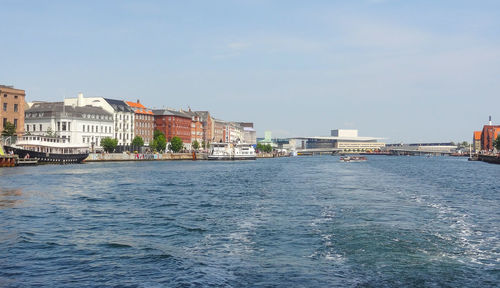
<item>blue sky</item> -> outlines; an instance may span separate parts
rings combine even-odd
[[[129,100],[141,99],[142,103],[152,108],[168,107],[210,111],[216,118],[238,121],[253,121],[260,136],[267,130],[280,137],[329,135],[331,128],[356,128],[362,136],[386,137],[386,142],[470,141],[473,130],[481,129],[491,114],[495,123],[500,123],[500,1],[424,1],[370,0],[348,1],[258,1],[12,1],[0,0],[2,15],[0,55],[0,83],[26,89],[27,100],[58,101],[82,91],[87,96],[100,96]]]

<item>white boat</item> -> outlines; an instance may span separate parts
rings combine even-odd
[[[231,148],[229,143],[211,143],[209,152],[208,156],[208,160],[232,160],[232,148]]]
[[[236,144],[233,148],[233,159],[236,160],[255,160],[256,158],[256,153],[254,147],[250,144],[246,144],[242,143],[240,144]]]
[[[256,155],[254,147],[250,144],[238,143],[240,144],[220,143],[211,143],[208,158],[208,160],[256,160]]]
[[[341,158],[340,156],[340,161],[343,162],[363,162],[367,161],[367,158],[363,156],[342,156]]]

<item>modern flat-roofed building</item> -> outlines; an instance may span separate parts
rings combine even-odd
[[[24,126],[25,104],[26,106],[25,97],[25,90],[17,89],[12,86],[0,85],[0,131],[3,131],[7,122],[14,124],[16,128],[16,134],[21,136],[24,132]]]
[[[342,152],[361,152],[379,150],[385,146],[385,143],[379,142],[377,141],[382,138],[368,137],[362,137],[358,136],[358,130],[348,129],[338,129],[330,131],[332,136],[318,137],[304,137],[300,139],[306,139],[305,148],[308,149],[329,149],[333,148],[338,149]]]

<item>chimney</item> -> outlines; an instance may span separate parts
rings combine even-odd
[[[78,92],[77,105],[79,107],[85,106],[83,104],[83,93],[80,92],[79,94]]]
[[[140,104],[140,100],[138,99],[137,98],[137,103]]]
[[[489,117],[489,125],[491,126],[492,125],[491,114]]]

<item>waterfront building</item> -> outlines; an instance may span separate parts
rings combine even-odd
[[[256,130],[252,127],[243,127],[243,137],[242,142],[245,143],[255,145],[257,144],[256,135]]]
[[[198,141],[200,148],[203,140],[203,122],[200,115],[198,113],[194,112],[189,108],[189,110],[187,111],[180,110],[181,113],[185,113],[187,115],[191,117],[191,139],[190,141],[191,145],[194,141]]]
[[[0,118],[1,132],[5,127],[6,123],[9,122],[13,124],[16,128],[16,134],[21,136],[24,132],[24,120],[26,102],[25,101],[25,90],[17,89],[12,86],[0,85]]]
[[[384,150],[393,151],[397,151],[405,153],[415,154],[417,155],[423,153],[429,153],[448,154],[455,153],[457,149],[457,145],[451,142],[445,142],[443,143],[414,143],[406,144],[402,143],[396,144],[387,144]]]
[[[113,126],[113,132],[114,138],[118,140],[118,146],[130,146],[131,142],[134,137],[134,127],[135,113],[133,109],[122,100],[118,100],[100,97],[84,97],[82,93],[79,93],[77,98],[70,98],[64,99],[65,105],[77,106],[80,107],[89,105],[102,108],[106,111],[113,114],[114,125]]]
[[[149,146],[149,144],[153,140],[154,130],[154,115],[151,109],[146,108],[145,106],[141,104],[139,100],[136,102],[132,102],[128,101],[124,102],[133,110],[135,114],[134,119],[134,128],[135,126],[134,135],[136,136],[140,136],[144,141],[145,146]]]
[[[209,147],[209,143],[213,141],[214,137],[214,120],[211,116],[209,112],[210,111],[196,111],[196,112],[199,116],[202,123],[203,130],[202,143],[204,142],[206,147],[202,147],[205,148],[205,149]]]
[[[350,129],[338,129],[334,130],[331,130],[331,136],[327,137],[304,137],[306,141],[305,145],[307,149],[327,149],[333,148],[338,149],[342,152],[361,152],[379,150],[385,146],[385,143],[379,142],[377,141],[381,138],[369,137],[362,137],[358,136],[358,130]]]
[[[214,119],[214,135],[212,141],[213,142],[226,142],[226,129],[227,122],[222,120],[216,119]]]
[[[478,154],[481,149],[481,137],[482,131],[474,131],[473,136],[473,152]]]
[[[154,109],[153,111],[155,122],[155,128],[162,132],[165,136],[169,143],[173,137],[177,136],[183,141],[184,145],[189,150],[191,146],[192,120],[191,116],[183,112],[172,109]]]
[[[481,150],[490,152],[494,150],[493,143],[493,142],[500,134],[500,125],[491,125],[491,121],[489,125],[484,125],[481,134]]]
[[[108,112],[102,108],[88,105],[83,106],[71,105],[64,105],[64,102],[36,102],[29,105],[31,107],[25,111],[25,131],[26,135],[31,135],[46,136],[64,139],[69,147],[86,147],[91,151],[98,151],[102,148],[100,145],[102,139],[106,137],[113,138],[113,114]]]

